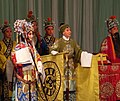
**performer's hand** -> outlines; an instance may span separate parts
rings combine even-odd
[[[53,51],[55,50],[51,51],[52,56],[53,55],[57,55],[58,53],[58,51]]]
[[[17,64],[18,67],[22,67],[22,64]]]
[[[11,52],[11,59],[15,67],[17,67],[16,60],[17,62],[16,57],[16,56],[15,52]]]
[[[27,80],[23,80],[24,83],[28,84],[28,81]]]
[[[29,80],[30,81],[24,80],[22,81],[27,84],[31,84],[31,81]]]

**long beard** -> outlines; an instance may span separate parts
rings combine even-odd
[[[116,42],[120,44],[120,37],[118,32],[117,32],[113,35],[112,36],[113,42],[115,43]]]
[[[112,35],[112,39],[113,41],[114,47],[116,54],[116,56],[120,58],[120,37],[118,32],[117,31],[114,35],[113,37]]]

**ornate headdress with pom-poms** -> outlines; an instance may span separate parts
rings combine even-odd
[[[15,21],[14,24],[14,32],[18,33],[17,34],[17,36],[20,36],[24,38],[27,37],[27,33],[31,31],[34,31],[34,29],[31,22],[27,22],[24,18],[24,20],[19,20],[19,19]],[[18,41],[18,37],[17,38]]]
[[[24,20],[18,20],[20,19],[16,20],[14,24],[14,28],[16,33],[20,34],[24,33],[25,34],[24,32],[28,33],[30,31],[34,31],[34,29],[31,22],[27,22],[24,18]]]
[[[46,28],[50,26],[54,27],[54,23],[55,24],[50,17],[48,18],[44,21],[44,27]]]
[[[116,16],[110,16],[108,20],[107,18],[106,24],[107,23],[108,30],[109,30],[115,26],[118,26],[119,24],[118,19],[117,21]]]
[[[32,11],[29,11],[27,15],[26,21],[28,22],[32,22],[31,23],[36,21],[35,16],[34,16]]]
[[[1,26],[2,33],[4,33],[8,27],[9,29],[10,27],[10,25],[9,25],[7,20],[4,20],[4,24],[5,25]]]

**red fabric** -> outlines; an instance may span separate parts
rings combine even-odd
[[[99,86],[100,88],[99,87],[100,91],[100,101],[113,101],[120,100],[120,62],[119,64],[105,65],[99,65]]]
[[[101,45],[101,48],[100,53],[106,54],[109,56],[107,57],[108,59],[109,60],[113,63],[120,63],[120,59],[116,57],[116,56],[115,52],[114,47],[111,36],[107,36],[104,40]]]
[[[16,54],[14,52],[11,56],[12,60],[14,64],[15,69],[14,67],[15,71],[17,71],[18,75],[22,77],[23,78],[22,66],[24,65],[20,64],[16,64],[17,60],[16,58]],[[26,47],[24,43],[21,42],[20,44],[17,44],[15,48],[19,49],[24,48]]]

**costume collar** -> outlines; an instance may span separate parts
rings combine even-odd
[[[67,41],[71,38],[66,38],[63,34],[63,39]]]

